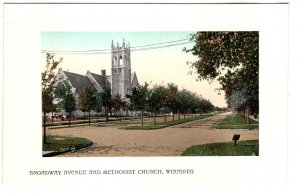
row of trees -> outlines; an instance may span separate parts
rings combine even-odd
[[[61,100],[57,106],[69,113],[69,123],[70,123],[72,111],[78,109],[85,113],[88,112],[88,119],[90,124],[90,116],[91,111],[95,111],[98,119],[98,113],[102,111],[103,107],[105,111],[106,121],[108,121],[108,113],[112,111],[118,114],[121,120],[121,110],[132,111],[139,111],[142,118],[142,126],[143,124],[143,117],[145,112],[152,113],[154,119],[154,123],[156,123],[156,117],[158,113],[163,111],[165,113],[172,112],[174,121],[174,113],[178,113],[178,119],[180,119],[180,113],[185,117],[186,113],[204,113],[213,111],[214,107],[211,102],[186,89],[179,90],[175,84],[169,83],[166,87],[161,85],[156,85],[152,88],[146,83],[137,87],[133,88],[131,94],[126,95],[128,102],[118,94],[111,95],[111,91],[110,88],[105,88],[99,93],[91,88],[89,86],[80,92],[76,101],[75,95],[71,91],[70,87],[66,81],[59,93]],[[166,120],[166,114],[165,116],[165,122]]]
[[[97,120],[98,118],[98,114],[104,108],[106,115],[106,121],[108,121],[108,113],[111,106],[119,107],[120,102],[123,103],[123,101],[119,95],[113,96],[111,94],[111,90],[107,87],[102,90],[104,91],[98,92],[91,87],[87,87],[83,90],[78,92],[78,97],[73,93],[69,84],[65,81],[63,86],[58,91],[58,97],[60,98],[60,102],[56,106],[61,110],[65,110],[68,114],[69,122],[69,126],[71,120],[72,112],[78,109],[82,111],[83,113],[88,112],[88,120],[90,125],[91,111],[95,111],[97,114]]]
[[[204,113],[208,112],[213,111],[214,107],[211,102],[186,89],[179,90],[177,85],[168,82],[167,86],[156,85],[150,89],[148,84],[146,82],[145,84],[133,89],[131,95],[126,96],[129,100],[129,108],[132,110],[138,110],[141,112],[142,120],[142,126],[143,124],[143,116],[145,111],[151,112],[154,118],[154,123],[156,123],[156,119],[157,113],[164,112],[164,113],[171,112],[174,120],[174,114],[178,112],[178,119],[180,119],[180,114],[186,115],[186,113]],[[166,123],[166,114],[164,119]]]

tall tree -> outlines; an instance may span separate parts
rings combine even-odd
[[[100,93],[96,93],[95,96],[95,103],[94,110],[95,110],[97,114],[96,113],[97,117],[97,123],[98,121],[98,113],[102,111],[103,103],[102,104],[101,94]]]
[[[52,124],[54,121],[54,112],[56,112],[57,106],[56,105],[52,103],[51,112],[51,118]]]
[[[179,108],[183,114],[185,119],[185,117],[187,111],[191,106],[191,101],[192,101],[191,99],[192,97],[189,91],[185,89],[181,90],[180,90],[178,94],[178,98],[180,103],[180,108]]]
[[[53,102],[53,97],[54,89],[53,85],[55,81],[55,76],[54,72],[57,67],[62,61],[64,59],[60,58],[57,62],[54,58],[56,56],[46,53],[46,69],[41,73],[42,81],[41,83],[42,87],[42,102],[43,122],[43,143],[46,143],[46,113],[52,111],[54,107]]]
[[[201,104],[201,110],[205,113],[207,113],[213,111],[214,107],[212,103],[208,100],[204,99],[202,99]]]
[[[195,44],[192,49],[185,49],[183,50],[199,57],[200,59],[190,64],[196,71],[200,80],[205,79],[210,81],[217,78],[221,85],[220,89],[225,91],[228,104],[230,104],[230,96],[233,91],[238,90],[245,90],[247,99],[245,104],[258,112],[258,81],[259,61],[259,31],[246,31],[244,32],[241,31],[237,32],[199,32],[192,34],[191,39]]]
[[[104,106],[106,118],[106,121],[108,121],[108,113],[112,103],[111,98],[111,89],[108,87],[104,87],[102,92],[100,92],[100,96],[102,101],[103,106]]]
[[[144,114],[149,98],[149,94],[148,83],[143,84],[145,85],[139,85],[138,87],[134,87],[131,94],[126,94],[126,97],[129,98],[130,102],[130,106],[135,109],[138,110],[140,110],[141,114],[142,124],[143,127],[144,122],[143,118]]]
[[[86,111],[87,111],[89,115],[88,114],[89,125],[90,123],[90,117],[91,117],[90,115],[91,111],[95,108],[96,102],[96,91],[90,87],[86,87],[84,90],[84,91],[86,98],[86,103],[85,108],[86,106]]]
[[[173,83],[169,83],[167,84],[166,97],[166,105],[172,112],[172,116],[174,122],[174,114],[177,110],[178,112],[179,106],[178,90],[178,86]]]
[[[60,90],[59,88],[59,96],[61,99],[61,100],[58,104],[58,106],[62,109],[63,109],[68,113],[69,117],[69,126],[71,126],[71,121],[72,113],[75,109],[76,111],[76,98],[74,94],[71,89],[71,87],[68,82],[65,81],[63,86]]]
[[[87,98],[86,94],[84,90],[78,92],[77,104],[77,108],[83,112],[84,116],[83,117],[85,122],[85,113],[87,110]]]
[[[126,104],[126,103],[123,99],[120,94],[116,94],[112,95],[112,107],[116,109],[115,110],[120,114],[118,114],[119,116],[120,121],[121,119],[121,109],[125,108]]]
[[[149,106],[150,110],[154,113],[154,124],[156,124],[156,118],[157,112],[159,112],[161,108],[165,105],[166,99],[166,88],[160,85],[158,86],[156,85],[150,90],[149,95]]]

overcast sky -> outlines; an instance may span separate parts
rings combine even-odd
[[[219,95],[217,89],[219,86],[217,81],[210,84],[206,81],[196,81],[197,76],[188,74],[192,69],[185,63],[188,61],[194,61],[198,58],[189,53],[182,52],[183,47],[191,48],[194,43],[186,43],[190,37],[191,32],[42,32],[41,37],[41,46],[42,50],[55,51],[72,51],[103,50],[101,53],[85,54],[80,53],[72,54],[60,53],[55,55],[57,59],[63,57],[63,62],[58,66],[65,70],[80,74],[85,75],[88,70],[99,75],[102,68],[107,70],[107,75],[111,75],[111,57],[110,50],[112,40],[122,46],[123,38],[127,44],[129,42],[132,49],[131,56],[131,67],[137,74],[140,84],[147,82],[153,84],[161,84],[165,85],[171,82],[177,84],[180,89],[185,88],[197,93],[205,98],[210,100],[214,105],[222,107],[226,106],[224,94]],[[165,42],[176,41],[181,41],[159,45],[149,46],[152,47],[174,44],[185,43],[185,44],[169,47],[140,51],[134,51],[134,47]],[[45,56],[43,53],[41,57],[42,62],[42,66],[45,66]],[[135,48],[140,49],[141,47]]]

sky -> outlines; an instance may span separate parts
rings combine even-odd
[[[193,71],[186,62],[192,62],[197,60],[197,57],[182,51],[183,47],[192,48],[193,43],[188,41],[192,32],[41,32],[41,50],[56,51],[55,58],[63,57],[63,62],[57,67],[67,71],[85,75],[88,70],[97,74],[101,74],[101,69],[106,69],[107,75],[111,75],[111,56],[110,51],[112,40],[116,44],[122,45],[124,39],[126,43],[130,43],[131,51],[131,70],[136,72],[140,85],[146,82],[152,85],[158,84],[167,85],[167,83],[175,83],[180,89],[184,88],[194,92],[211,101],[215,106],[226,107],[226,105],[223,92],[219,93],[216,88],[220,87],[217,81],[210,83],[207,81],[196,81],[197,77],[196,73],[188,74]],[[138,49],[143,48],[141,46],[166,42],[176,41],[181,40],[177,42],[162,44],[167,45],[179,43],[185,43],[185,44],[169,47],[140,51],[134,51],[135,47]],[[70,52],[68,53],[60,51],[85,51],[87,50],[104,50],[97,53],[91,52],[88,54],[81,52]],[[41,55],[42,64],[42,68],[45,67],[45,55],[43,52]],[[151,47],[162,46],[156,45]]]

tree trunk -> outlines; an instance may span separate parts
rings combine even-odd
[[[185,118],[186,112],[184,110],[184,120]]]
[[[156,124],[156,111],[154,111],[154,124]]]
[[[43,138],[43,143],[46,144],[46,112],[44,112],[43,121],[43,130],[44,132],[43,135],[44,133]]]
[[[108,107],[106,105],[105,109],[106,117],[106,122],[108,122]]]
[[[71,112],[69,112],[69,128],[71,125]]]
[[[180,120],[180,113],[178,109],[178,120]]]
[[[84,123],[85,121],[85,111],[83,111],[84,115]]]
[[[54,122],[53,119],[53,110],[52,113],[52,124]]]
[[[174,112],[172,112],[172,119],[174,122],[174,116],[175,118],[174,113]]]
[[[247,107],[247,120],[249,128],[250,131],[250,109],[251,108]]]
[[[89,120],[89,126],[90,124],[90,109],[89,112],[89,116],[88,114]]]
[[[246,107],[245,117],[246,121],[247,124],[248,122],[248,108]]]
[[[119,119],[121,122],[121,110],[119,110]]]
[[[141,111],[141,115],[142,119],[141,117],[142,121],[142,127],[143,125],[143,111]]]

